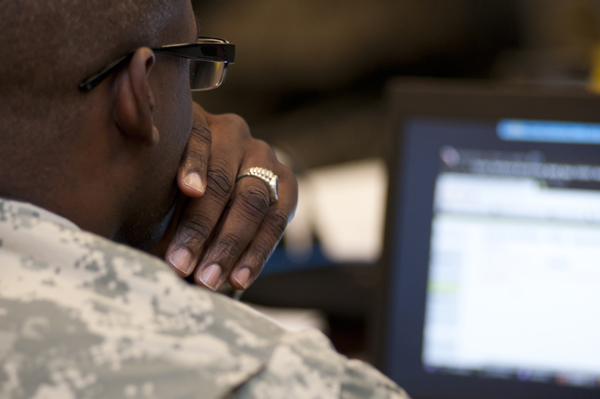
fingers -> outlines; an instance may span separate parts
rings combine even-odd
[[[194,275],[194,279],[198,285],[203,285],[214,290],[219,288],[227,279],[234,266],[252,240],[269,209],[269,193],[264,182],[256,178],[243,178],[237,183],[236,191],[223,223],[210,245],[200,263]]]
[[[278,162],[272,149],[265,143],[255,139],[248,152],[253,155],[245,160],[241,170],[259,165],[271,170],[280,177],[280,199],[270,205],[269,191],[265,182],[255,177],[245,177],[238,180],[232,202],[222,226],[212,240],[195,273],[194,280],[199,284],[216,290],[227,280],[236,289],[246,289],[258,275],[282,236],[285,229],[295,210],[297,199],[297,182],[290,170]]]
[[[234,288],[242,290],[248,288],[254,281],[268,260],[281,238],[287,226],[293,217],[296,208],[298,196],[298,187],[296,179],[289,169],[285,170],[279,170],[281,193],[280,198],[272,205],[271,205],[260,226],[242,257],[236,264],[230,274],[229,282]]]
[[[213,234],[233,191],[237,167],[226,162],[212,162],[207,173],[207,187],[202,198],[190,199],[186,205],[172,240],[166,252],[167,261],[173,266],[180,275],[186,277],[192,273],[201,256],[204,252],[205,246]]]
[[[195,170],[201,176],[206,174],[204,190],[200,197],[188,199],[179,218],[175,232],[166,252],[165,259],[182,277],[192,275],[197,284],[215,290],[228,280],[235,289],[246,289],[258,275],[282,236],[285,229],[295,210],[298,194],[297,182],[292,172],[278,161],[272,149],[265,142],[253,139],[244,120],[237,115],[210,115],[198,106],[194,111],[194,118],[201,119],[198,125],[194,125],[198,136],[191,137],[199,143],[189,145],[181,167],[178,182],[181,187],[189,170]],[[269,191],[265,182],[256,177],[245,177],[235,181],[241,171],[256,166],[269,169],[279,176],[279,199],[270,205]],[[213,141],[207,142],[206,132]],[[210,151],[209,159],[205,151]]]
[[[194,121],[190,137],[186,146],[178,172],[177,179],[178,187],[186,196],[193,197],[198,197],[203,195],[206,189],[208,161],[211,148],[212,137],[211,132],[208,127],[207,114],[199,105],[194,104]]]
[[[233,115],[216,116],[205,113],[203,115],[214,133],[209,163],[206,169],[206,187],[201,198],[192,198],[186,203],[175,232],[166,253],[165,258],[170,265],[182,276],[186,277],[193,272],[200,258],[203,254],[207,243],[214,233],[232,196],[236,177],[245,153],[246,142],[251,139],[247,125],[240,117]]]

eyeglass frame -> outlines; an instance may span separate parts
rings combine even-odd
[[[219,83],[211,88],[216,88],[220,86],[225,79],[228,65],[234,63],[235,55],[235,45],[230,43],[223,39],[207,37],[198,37],[195,43],[175,44],[162,46],[150,49],[155,53],[162,53],[193,60],[225,63],[222,77]],[[79,83],[78,88],[84,92],[89,92],[97,86],[109,76],[124,66],[132,59],[134,52],[132,52],[111,63],[99,72],[85,79]]]

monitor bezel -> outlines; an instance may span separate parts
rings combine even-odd
[[[387,159],[389,182],[381,283],[378,305],[379,312],[376,318],[377,332],[374,343],[376,364],[382,371],[400,383],[414,399],[479,399],[544,397],[549,398],[567,397],[577,399],[590,398],[598,395],[600,390],[594,389],[527,382],[445,374],[430,374],[422,371],[420,359],[425,301],[422,297],[416,306],[406,294],[411,280],[411,268],[401,264],[398,270],[394,270],[393,259],[395,252],[394,246],[402,225],[400,203],[411,194],[403,192],[406,165],[402,163],[401,156],[405,149],[405,137],[402,127],[407,119],[422,118],[472,119],[487,120],[505,118],[587,122],[600,122],[600,97],[589,93],[580,87],[547,88],[536,85],[507,85],[501,83],[411,79],[402,78],[389,83],[387,95],[388,115]],[[388,324],[391,295],[397,295],[404,305],[395,316],[405,320],[422,320],[418,327],[404,329],[395,339],[399,340],[404,363],[400,370],[404,370],[405,378],[394,375],[391,368],[388,349],[391,341]],[[392,287],[390,275],[395,272],[400,272],[400,286]],[[420,338],[418,348],[414,347],[417,334]],[[414,350],[418,351],[418,364],[415,360]]]

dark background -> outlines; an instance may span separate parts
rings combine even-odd
[[[230,68],[226,84],[217,90],[198,94],[194,97],[212,112],[234,112],[243,116],[253,128],[253,134],[291,153],[299,166],[311,167],[381,154],[381,149],[371,135],[381,129],[382,109],[381,104],[385,84],[391,76],[418,76],[456,78],[476,78],[517,81],[532,80],[556,83],[580,83],[587,78],[592,50],[600,34],[596,11],[596,0],[254,0],[194,0],[201,27],[201,35],[225,38],[236,45],[236,64]]]

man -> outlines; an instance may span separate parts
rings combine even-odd
[[[405,394],[396,385],[365,364],[341,357],[318,331],[290,334],[254,311],[219,294],[187,284],[180,277],[192,274],[197,283],[216,290],[226,280],[241,290],[253,282],[294,210],[297,196],[295,179],[276,159],[268,147],[250,137],[244,122],[237,117],[210,115],[191,103],[190,88],[203,85],[198,73],[217,73],[217,64],[203,71],[197,64],[211,57],[198,49],[226,49],[224,42],[199,41],[191,6],[188,0],[0,0],[0,31],[5,45],[0,48],[0,242],[0,398],[103,398],[126,397],[169,398],[260,398],[401,397]],[[168,247],[165,256],[179,277],[164,262],[131,247],[149,250],[162,238]],[[281,178],[281,193],[263,183],[272,181],[272,172]],[[247,170],[259,166],[258,178]],[[177,51],[195,51],[183,57]]]

